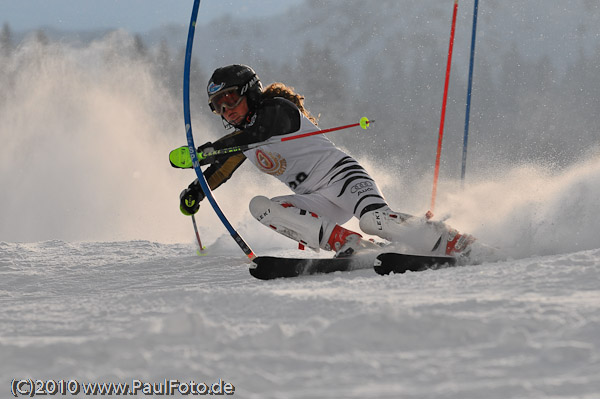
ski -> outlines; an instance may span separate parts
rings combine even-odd
[[[431,269],[435,269],[457,265],[457,260],[455,257],[447,256],[438,256],[416,255],[406,254],[400,253],[388,252],[377,255],[374,265],[374,271],[381,275],[386,275],[392,273],[404,273],[408,271],[416,272]]]
[[[366,254],[343,258],[287,258],[272,256],[260,256],[252,260],[254,264],[249,270],[250,274],[257,279],[268,280],[279,278],[288,278],[306,275],[329,273],[340,271],[347,271],[372,268],[375,254]]]

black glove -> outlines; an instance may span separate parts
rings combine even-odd
[[[194,214],[198,211],[200,206],[200,202],[204,199],[205,196],[197,179],[188,186],[188,187],[181,192],[180,197],[180,209],[183,214],[187,216],[190,216]]]

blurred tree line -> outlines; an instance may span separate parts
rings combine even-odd
[[[358,156],[367,156],[381,163],[415,176],[430,172],[434,161],[440,117],[446,54],[435,47],[420,43],[412,43],[416,52],[409,62],[402,62],[398,50],[385,52],[366,62],[360,76],[355,76],[343,59],[337,59],[330,43],[306,41],[298,58],[278,60],[247,47],[240,59],[254,68],[265,84],[280,79],[306,97],[306,105],[324,128],[356,122],[364,115],[376,120],[374,127],[366,132],[347,132],[331,136],[332,140]],[[486,51],[478,51],[475,65],[471,115],[468,170],[522,162],[541,162],[558,167],[566,166],[598,147],[600,119],[600,44],[592,54],[580,50],[565,71],[558,71],[548,57],[534,59],[519,52],[515,46],[509,46],[503,55],[500,69],[486,58]],[[182,77],[185,49],[172,47],[165,39],[149,45],[141,35],[133,35],[130,45],[121,48],[121,56],[149,65],[153,75],[176,98],[182,97]],[[459,176],[464,125],[466,93],[466,74],[453,70],[450,89],[443,150],[443,172],[453,177]],[[223,129],[218,118],[210,117],[204,88],[211,72],[202,65],[200,55],[195,53],[192,65],[192,112],[196,115],[204,115],[210,128],[219,136]],[[7,88],[11,78],[2,70],[19,46],[14,39],[9,25],[5,23],[0,34],[2,101],[9,101]],[[27,38],[45,46],[52,41],[41,30]]]

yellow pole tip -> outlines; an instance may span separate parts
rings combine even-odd
[[[370,120],[366,117],[362,117],[359,122],[361,128],[365,129],[365,130],[369,127],[370,123],[375,122]]]

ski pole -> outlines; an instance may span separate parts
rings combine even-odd
[[[431,205],[430,209],[426,214],[427,219],[431,219],[433,215],[437,190],[437,183],[439,175],[439,171],[443,136],[445,118],[449,81],[451,68],[451,64],[454,40],[456,20],[457,14],[458,0],[454,0],[454,4],[451,31],[446,72],[445,81],[444,92],[441,115],[437,151],[435,165]]]
[[[323,134],[331,132],[359,126],[366,130],[374,120],[370,120],[366,117],[362,117],[358,123],[341,126],[299,134],[297,135],[279,138],[273,137],[271,139],[264,142],[244,145],[217,150],[206,153],[198,153],[198,159],[201,160],[211,156],[241,152],[262,146],[279,142],[289,141],[319,134]]]
[[[206,158],[214,156],[237,153],[270,144],[298,139],[309,136],[327,133],[359,126],[365,130],[376,121],[370,120],[366,117],[362,117],[358,123],[341,126],[299,134],[292,136],[279,138],[275,136],[264,142],[236,146],[212,151],[204,153],[204,152],[197,153],[197,157],[199,161],[205,160]],[[173,167],[180,168],[191,168],[193,165],[190,155],[190,151],[188,146],[183,146],[171,151],[169,155],[170,162]]]
[[[201,256],[205,255],[205,249],[206,249],[202,244],[200,237],[199,232],[195,218],[196,217],[192,214],[191,216],[196,237],[199,248],[197,252],[198,255]]]
[[[362,117],[358,123],[351,124],[337,127],[300,134],[293,136],[281,138],[279,141],[283,142],[297,139],[305,137],[314,135],[327,133],[331,132],[350,128],[359,126],[366,130],[370,124],[375,122],[374,120],[370,120],[366,117]]]

